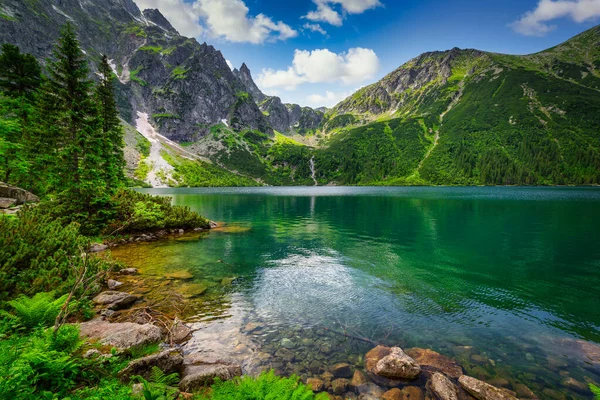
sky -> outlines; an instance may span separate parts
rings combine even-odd
[[[314,107],[324,106],[331,107],[360,88],[377,81],[409,60],[424,52],[458,47],[513,54],[529,54],[554,46],[600,23],[600,0],[422,0],[416,1],[394,0],[134,0],[141,9],[158,8],[181,34],[212,45],[222,53],[231,66],[239,68],[243,62],[247,64],[257,85],[265,94],[278,96],[285,102]]]

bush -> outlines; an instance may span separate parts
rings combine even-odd
[[[209,221],[198,214],[192,211],[187,207],[171,205],[171,198],[165,197],[154,196],[137,192],[127,189],[121,189],[114,198],[116,206],[117,216],[114,221],[106,230],[107,234],[135,232],[145,232],[163,229],[170,229],[179,228],[183,229],[196,228],[209,228]]]
[[[600,400],[600,387],[596,386],[592,384],[589,385],[590,389],[594,395],[596,400]]]
[[[276,377],[272,369],[267,373],[263,373],[259,376],[255,378],[247,376],[224,382],[218,381],[212,386],[212,395],[203,399],[222,400],[324,400],[330,398],[324,393],[316,395],[307,387],[299,382],[299,378],[295,376],[287,378]]]
[[[24,326],[28,329],[32,329],[36,327],[48,327],[54,324],[55,320],[58,315],[68,296],[66,294],[55,300],[54,292],[40,292],[30,298],[26,296],[22,295],[15,299],[7,303],[14,308],[16,315]]]
[[[6,301],[23,294],[31,296],[36,293],[53,291],[58,295],[64,294],[74,285],[77,274],[82,268],[87,267],[86,277],[91,277],[111,267],[114,263],[94,256],[86,256],[85,251],[90,247],[90,240],[80,235],[77,223],[71,223],[65,226],[59,221],[54,220],[39,207],[26,209],[19,213],[19,217],[14,219],[0,218],[0,301]]]

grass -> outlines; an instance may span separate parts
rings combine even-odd
[[[177,80],[184,79],[188,76],[187,75],[188,69],[182,66],[177,66],[172,70],[171,75],[172,78]]]
[[[137,76],[143,69],[143,68],[144,67],[140,66],[134,70],[130,72],[130,77],[131,81],[133,81],[137,83],[141,86],[147,86],[147,82]]]

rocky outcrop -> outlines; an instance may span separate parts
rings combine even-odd
[[[181,351],[176,349],[170,349],[162,352],[131,361],[125,368],[118,373],[120,379],[126,382],[130,380],[132,376],[139,375],[146,379],[150,379],[152,368],[156,367],[160,369],[163,373],[168,374],[179,372],[183,364],[183,356]]]
[[[459,384],[470,394],[478,400],[516,400],[517,398],[504,389],[500,389],[469,376],[464,375],[459,378]]]
[[[12,202],[5,207],[0,206],[0,208],[6,208],[15,205],[20,205],[28,203],[34,203],[39,202],[39,198],[33,194],[25,190],[12,185],[7,184],[3,182],[0,182],[0,198],[5,199],[5,204]],[[10,201],[10,199],[14,200],[15,201]]]
[[[450,378],[458,379],[463,373],[462,367],[453,360],[430,349],[413,348],[406,350],[406,354],[415,360],[421,367],[430,367],[435,370],[441,371]]]
[[[244,62],[239,69],[234,69],[232,74],[236,77],[242,82],[246,89],[248,93],[250,93],[255,101],[258,103],[261,103],[269,97],[262,93],[262,92],[255,83],[252,77],[250,70]]]
[[[125,292],[122,292],[110,290],[101,293],[93,299],[94,303],[101,305],[105,305],[109,310],[118,310],[130,307],[133,304],[139,299],[139,297]]]
[[[17,201],[16,199],[10,198],[0,197],[0,209],[6,209],[16,205]]]
[[[161,329],[151,324],[138,324],[126,322],[124,323],[112,323],[99,319],[95,319],[80,324],[80,334],[91,339],[96,340],[105,345],[112,346],[120,350],[124,350],[136,347],[161,342],[163,334]]]
[[[393,380],[412,380],[417,378],[421,372],[421,367],[410,357],[403,352],[401,348],[397,347],[390,348],[383,346],[378,346],[366,354],[366,369],[370,374],[381,377]]]
[[[160,12],[158,9],[147,9],[143,11],[144,18],[146,16],[147,21],[152,23],[161,28],[166,32],[172,35],[179,35],[179,33],[171,24]]]
[[[200,365],[190,365],[185,367],[183,379],[179,382],[179,390],[186,392],[192,392],[202,387],[210,386],[216,378],[218,378],[223,381],[230,380],[237,376],[241,376],[242,372],[240,365],[212,364],[202,364]]]
[[[441,373],[437,372],[432,375],[430,380],[429,387],[432,393],[440,400],[458,400],[457,390],[454,384],[444,375]]]

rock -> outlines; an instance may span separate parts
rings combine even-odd
[[[6,209],[16,205],[17,201],[16,199],[10,198],[0,197],[0,209]]]
[[[308,368],[311,373],[316,375],[322,372],[323,370],[322,364],[319,362],[315,360],[313,360],[308,366]]]
[[[113,290],[123,285],[123,283],[112,279],[108,279],[107,284],[108,288],[111,290]]]
[[[250,322],[248,323],[247,323],[244,329],[247,332],[253,332],[263,327],[259,324],[255,322]]]
[[[306,383],[308,387],[309,388],[314,392],[319,392],[323,391],[325,387],[325,383],[321,380],[317,378],[309,378]]]
[[[545,388],[542,393],[544,394],[543,398],[545,399],[552,400],[566,400],[567,398],[564,394],[556,390],[548,388]]]
[[[285,348],[281,348],[276,351],[275,356],[280,358],[285,362],[291,362],[293,361],[295,357],[293,352]]]
[[[171,336],[171,340],[175,343],[179,344],[187,340],[191,335],[192,331],[189,327],[185,325],[183,321],[176,319],[173,327],[170,332]]]
[[[176,290],[185,298],[193,298],[198,297],[205,293],[208,287],[202,284],[198,283],[186,283],[182,285]]]
[[[429,383],[429,387],[432,393],[437,396],[438,400],[458,400],[457,390],[453,383],[444,375],[436,371],[432,376]]]
[[[459,384],[470,394],[478,400],[516,400],[516,398],[503,389],[500,389],[481,381],[471,377],[464,375],[459,378]]]
[[[482,355],[478,354],[474,354],[472,355],[471,356],[471,360],[477,363],[484,364],[488,363],[488,358]]]
[[[199,388],[212,385],[216,377],[223,381],[229,380],[242,375],[242,371],[240,365],[210,364],[203,364],[201,365],[196,365],[186,366],[185,375],[179,384],[179,390],[186,392],[193,392]]]
[[[353,375],[351,382],[351,386],[355,388],[357,388],[368,383],[368,380],[364,373],[358,370],[356,370]]]
[[[132,394],[135,396],[143,396],[143,391],[144,387],[142,383],[137,383],[132,385]]]
[[[328,344],[324,344],[320,347],[319,351],[325,355],[329,355],[330,354],[332,350],[330,345]]]
[[[109,246],[104,244],[98,243],[93,243],[88,251],[90,253],[95,253],[105,251],[108,247]]]
[[[334,378],[333,374],[332,374],[329,372],[325,372],[321,375],[321,379],[324,381],[326,388],[329,388],[331,385],[331,383]]]
[[[139,375],[146,379],[150,379],[152,367],[158,367],[163,373],[168,374],[179,372],[183,364],[183,356],[180,350],[170,349],[162,352],[131,361],[125,368],[118,373],[119,378],[125,382],[127,382],[135,375]]]
[[[421,368],[412,358],[407,355],[398,347],[389,348],[384,346],[378,346],[366,354],[366,368],[369,373],[389,379],[402,380],[413,380],[417,378],[421,372]]]
[[[359,386],[357,389],[358,393],[361,394],[372,396],[378,399],[383,395],[384,391],[381,387],[372,382],[368,382],[367,384]]]
[[[105,318],[110,318],[117,313],[116,312],[116,311],[108,309],[103,309],[100,311],[100,315]]]
[[[83,358],[87,359],[99,356],[102,354],[99,350],[95,349],[89,349],[83,354]]]
[[[402,400],[404,399],[403,395],[402,390],[401,390],[397,388],[393,388],[384,393],[381,398],[383,400]]]
[[[510,382],[505,378],[497,376],[496,377],[486,380],[487,383],[493,386],[504,388],[506,388],[510,386]]]
[[[218,224],[217,223],[213,221],[209,221],[210,230],[211,229],[213,229],[218,227]]]
[[[349,378],[353,376],[353,374],[352,369],[350,365],[345,363],[341,363],[334,365],[331,369],[331,373],[335,376],[333,377],[342,378]]]
[[[295,347],[295,345],[290,339],[286,338],[285,338],[281,340],[281,346],[287,349],[291,349]]]
[[[332,390],[334,394],[340,395],[346,392],[348,388],[350,383],[348,379],[340,378],[333,380],[331,383]]]
[[[105,291],[96,296],[93,300],[96,304],[103,305],[107,305],[107,308],[111,310],[117,310],[127,308],[129,307],[139,299],[139,297],[125,292],[113,291]]]
[[[184,280],[188,280],[193,279],[193,276],[189,271],[181,270],[180,271],[176,271],[165,274],[165,278],[170,279]]]
[[[458,379],[463,373],[462,367],[453,360],[443,355],[429,349],[414,348],[406,350],[406,354],[412,358],[421,366],[426,366],[431,367],[442,372],[450,378]]]
[[[0,182],[0,198],[6,199],[6,198],[15,200],[14,205],[19,205],[29,203],[36,203],[40,201],[38,197],[31,193],[23,189],[7,184],[3,182]],[[7,206],[3,208],[8,208]]]
[[[112,346],[118,349],[123,350],[154,343],[160,342],[163,335],[161,329],[151,324],[137,324],[128,322],[122,323],[112,323],[98,319],[80,323],[80,335],[94,339],[98,339],[102,344]]]
[[[124,268],[126,269],[121,269],[119,272],[119,274],[126,275],[134,275],[138,272],[136,268]]]
[[[577,380],[571,377],[568,377],[562,381],[562,385],[568,388],[578,392],[581,393],[589,394],[590,392],[589,386],[585,383]]]
[[[534,392],[525,385],[519,383],[514,386],[518,398],[521,399],[538,399]]]
[[[232,283],[238,278],[234,277],[226,277],[222,279],[220,283],[221,283],[221,286],[228,286],[232,285]]]
[[[413,386],[407,386],[402,389],[403,399],[404,400],[423,400],[424,394],[423,396],[423,392],[419,387]]]

